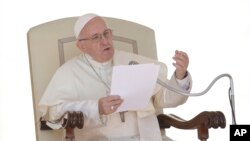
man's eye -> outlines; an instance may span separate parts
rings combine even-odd
[[[109,36],[109,32],[104,32],[104,36],[107,37]]]
[[[99,37],[97,36],[95,36],[90,39],[94,40],[98,40]]]

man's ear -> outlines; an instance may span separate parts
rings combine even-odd
[[[83,44],[79,41],[78,42],[77,40],[76,45],[82,52],[85,52],[85,48]]]

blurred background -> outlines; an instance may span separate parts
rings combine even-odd
[[[158,55],[158,59],[168,65],[170,76],[174,71],[173,62],[172,58],[175,50],[181,50],[188,53],[190,60],[189,70],[193,78],[193,87],[192,92],[202,92],[214,78],[223,73],[227,73],[231,74],[234,80],[236,113],[236,119],[238,124],[250,124],[250,116],[249,112],[250,102],[250,89],[249,85],[250,71],[250,0],[177,0],[173,1],[167,0],[149,0],[145,1],[125,0],[123,1],[111,0],[100,1],[96,0],[75,0],[71,1],[63,0],[24,0],[20,1],[16,0],[0,0],[0,140],[5,141],[28,140],[35,141],[35,127],[33,113],[31,86],[28,55],[27,40],[26,35],[28,30],[32,27],[42,23],[61,18],[79,16],[91,12],[104,16],[124,19],[139,23],[152,28],[155,30]],[[223,111],[227,120],[227,125],[226,129],[210,130],[210,140],[214,141],[229,140],[229,125],[232,124],[231,112],[228,95],[229,82],[229,78],[223,78],[218,81],[207,94],[199,97],[191,97],[184,105],[174,108],[165,110],[166,113],[173,113],[185,119],[190,119],[202,111]],[[196,131],[185,131],[172,128],[167,130],[167,135],[176,140],[184,140],[193,141],[198,140]]]

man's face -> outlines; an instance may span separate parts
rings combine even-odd
[[[105,62],[109,60],[113,57],[114,53],[114,50],[112,40],[112,31],[109,29],[107,27],[104,21],[99,17],[95,17],[87,23],[80,33],[79,38],[79,39],[77,42],[77,47],[83,52],[88,54],[96,61],[101,62]]]

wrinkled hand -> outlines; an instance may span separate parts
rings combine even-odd
[[[185,52],[176,50],[175,53],[175,57],[174,55],[173,60],[175,60],[175,64],[174,62],[173,64],[176,68],[175,74],[177,78],[181,80],[182,78],[183,80],[186,74],[189,63],[189,59],[187,54]]]
[[[123,100],[122,98],[121,100],[121,97],[117,95],[111,95],[109,96],[100,98],[98,102],[99,112],[102,115],[107,115],[112,113],[116,111],[118,107],[122,104]]]

